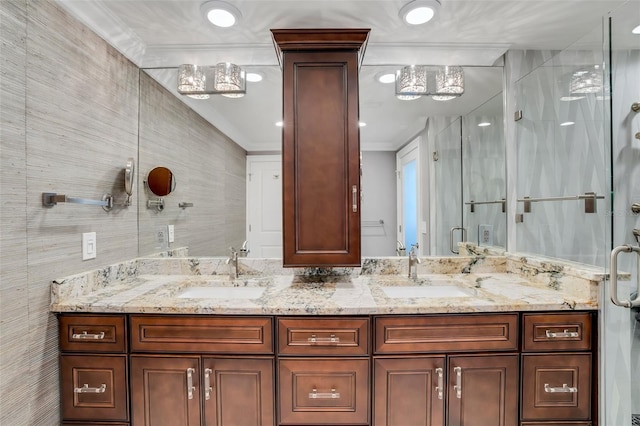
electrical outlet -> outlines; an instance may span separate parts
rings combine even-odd
[[[493,225],[488,225],[478,225],[478,244],[481,245],[489,245],[489,246],[493,245]]]
[[[87,233],[82,233],[82,260],[87,260],[96,258],[97,250],[97,241],[96,232],[91,232]]]
[[[168,225],[167,228],[168,243],[172,243],[175,241],[174,226],[175,225]]]

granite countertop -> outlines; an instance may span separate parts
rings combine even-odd
[[[163,259],[141,258],[87,273],[55,280],[52,286],[51,312],[131,313],[274,315],[351,315],[486,312],[554,310],[589,310],[598,308],[598,287],[605,276],[595,268],[519,257],[479,257],[423,258],[417,279],[408,279],[405,258],[365,259],[361,268],[309,269],[281,269],[276,260],[241,259],[240,278],[229,278],[228,267],[221,258],[167,258]]]

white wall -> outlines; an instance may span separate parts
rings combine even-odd
[[[364,151],[362,155],[362,168],[361,187],[363,193],[361,219],[363,225],[361,229],[361,242],[362,256],[396,256],[397,227],[396,168],[396,161],[395,152],[381,151]],[[378,223],[381,219],[385,223],[381,225]]]

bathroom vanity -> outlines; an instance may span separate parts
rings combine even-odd
[[[358,425],[362,426],[459,425],[583,426],[596,424],[597,364],[596,360],[598,284],[605,278],[593,268],[505,256],[490,258],[425,258],[414,281],[405,276],[406,258],[367,259],[361,268],[325,270],[281,270],[268,261],[242,258],[240,279],[225,277],[224,259],[138,259],[100,270],[55,281],[52,287],[52,311],[59,312],[62,417],[65,425],[189,425],[246,426]]]

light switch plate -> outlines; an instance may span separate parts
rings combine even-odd
[[[91,232],[87,233],[82,233],[82,260],[87,260],[96,258],[97,252],[97,241],[96,232]]]
[[[168,225],[167,228],[168,241],[169,243],[173,243],[175,239],[174,229],[174,225]]]

